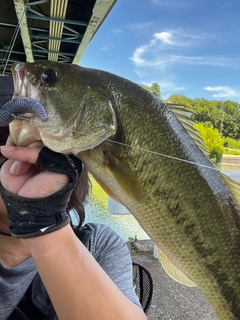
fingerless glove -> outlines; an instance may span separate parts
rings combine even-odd
[[[82,170],[82,162],[76,157],[72,155],[65,155],[58,153],[52,151],[45,146],[40,152],[37,162],[45,171],[67,174],[70,178],[70,183],[60,191],[43,198],[26,198],[12,193],[4,188],[0,182],[0,192],[8,212],[8,217],[11,221],[10,228],[12,236],[20,238],[30,238],[46,234],[62,228],[69,223],[70,220],[67,211],[68,204],[73,190],[80,177]]]

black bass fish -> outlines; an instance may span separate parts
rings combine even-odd
[[[26,97],[40,101],[50,118],[45,122],[35,115],[31,115],[31,121],[15,120],[10,123],[10,135],[15,144],[25,146],[35,140],[42,140],[44,145],[55,151],[65,153],[73,153],[81,159],[89,171],[109,195],[121,202],[134,216],[158,248],[159,258],[167,272],[175,279],[189,285],[196,285],[203,293],[221,320],[240,320],[240,212],[239,185],[219,173],[207,158],[200,140],[191,125],[189,112],[178,106],[168,106],[136,84],[115,75],[99,70],[83,68],[76,65],[68,65],[47,61],[40,61],[33,63],[17,63],[12,66],[15,91],[14,97]]]

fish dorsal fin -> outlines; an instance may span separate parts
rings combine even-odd
[[[183,105],[171,104],[167,104],[167,106],[174,114],[185,129],[190,136],[194,141],[199,149],[203,152],[204,155],[208,157],[209,155],[208,151],[206,147],[203,143],[203,141],[200,136],[199,133],[194,127],[195,122],[192,119],[193,112],[189,110],[184,106]]]
[[[240,184],[232,179],[222,172],[219,172],[221,177],[229,190],[235,202],[239,209],[240,211]]]
[[[117,181],[120,187],[125,194],[129,197],[136,201],[141,203],[144,202],[145,196],[144,192],[137,180],[124,164],[110,152],[106,152],[104,155],[106,162],[105,160],[105,165],[107,166],[111,173]],[[111,197],[113,196],[112,195],[108,193]],[[117,197],[113,197],[114,200]]]
[[[180,269],[176,267],[170,259],[158,248],[157,249],[158,258],[161,263],[163,268],[170,277],[176,281],[190,287],[196,286],[194,282],[185,275]]]

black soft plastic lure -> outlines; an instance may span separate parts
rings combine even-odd
[[[0,127],[7,126],[12,120],[16,119],[16,116],[25,113],[29,113],[33,114],[37,116],[41,119],[41,121],[45,122],[48,120],[49,116],[42,104],[38,101],[37,100],[25,97],[15,99],[8,102],[2,106],[0,108]]]

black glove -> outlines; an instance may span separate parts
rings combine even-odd
[[[52,151],[45,146],[40,152],[37,162],[45,171],[67,174],[71,180],[69,184],[61,190],[49,196],[41,198],[25,198],[7,191],[0,182],[0,190],[2,198],[6,206],[8,213],[8,218],[12,221],[9,227],[12,233],[12,236],[20,238],[30,238],[46,234],[62,228],[69,223],[70,219],[66,211],[73,190],[80,177],[82,170],[82,163],[79,159],[72,155],[65,155],[58,153]]]

